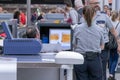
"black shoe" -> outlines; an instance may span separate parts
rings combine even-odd
[[[109,80],[117,80],[115,78],[110,76],[108,79]]]

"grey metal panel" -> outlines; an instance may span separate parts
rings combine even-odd
[[[20,68],[40,68],[51,67],[55,67],[60,68],[60,65],[59,64],[55,64],[55,62],[50,60],[54,60],[54,56],[56,55],[52,54],[54,55],[49,55],[49,52],[48,55],[41,55],[44,54],[48,54],[46,53],[41,53],[43,54],[37,55],[3,55],[1,56],[8,57],[17,58],[17,67]]]
[[[28,69],[24,68],[18,68],[17,76],[17,80],[60,80],[59,75],[60,75],[59,70],[58,68],[26,68]]]
[[[55,54],[53,53],[42,53],[39,55],[2,55],[0,56],[6,57],[10,57],[17,58],[17,69],[18,67],[17,72],[17,80],[62,80],[64,79],[64,75],[63,70],[61,73],[60,67],[62,66],[59,64],[55,64],[55,62],[53,61],[49,61],[50,60],[54,60],[54,58]],[[45,59],[46,59],[46,61],[42,60]],[[48,59],[48,62],[47,60]]]

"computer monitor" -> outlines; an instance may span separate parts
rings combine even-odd
[[[54,44],[61,44],[62,48],[62,50],[70,50],[71,48],[71,30],[69,29],[49,29],[49,43]]]
[[[71,46],[72,38],[72,30],[70,26],[70,24],[62,23],[58,24],[52,23],[39,23],[38,26],[40,30],[40,38],[42,41],[42,43],[59,44],[61,44],[62,50],[72,50],[72,44]]]

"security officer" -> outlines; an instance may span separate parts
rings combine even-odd
[[[106,67],[109,56],[109,49],[107,47],[108,41],[109,43],[109,39],[108,35],[109,31],[114,35],[116,40],[117,40],[118,46],[118,52],[120,52],[120,40],[118,35],[112,24],[111,20],[110,19],[105,13],[101,13],[100,10],[100,8],[98,8],[99,7],[98,4],[100,2],[94,2],[94,0],[90,0],[90,4],[93,4],[91,6],[95,7],[98,6],[97,9],[96,10],[96,16],[94,18],[94,23],[98,25],[102,28],[103,32],[103,34],[105,42],[105,46],[104,50],[102,50],[101,56],[102,60],[103,74],[103,76],[104,80],[106,80]]]
[[[103,51],[102,49],[101,58],[102,56],[102,60],[103,74],[104,80],[106,80],[106,67],[109,57],[109,49],[106,45],[108,44],[109,40],[108,34],[109,30],[113,28],[113,26],[110,20],[106,14],[104,13],[102,13],[98,11],[97,10],[96,15],[94,19],[95,23],[100,26],[103,30],[104,37],[105,43],[105,47]]]
[[[40,33],[37,27],[33,26],[29,26],[31,27],[27,27],[26,32],[26,37],[29,38],[35,38],[40,39]]]
[[[89,6],[85,6],[83,9],[83,16],[85,20],[82,24],[76,25],[78,26],[74,28],[73,41],[73,43],[74,51],[77,52],[81,53],[84,57],[84,64],[80,65],[75,65],[74,68],[75,73],[76,77],[77,80],[103,80],[102,77],[102,67],[100,53],[101,53],[101,49],[105,48],[104,47],[104,39],[101,27],[100,27],[95,24],[94,25],[93,19],[95,15],[95,12],[93,7]]]

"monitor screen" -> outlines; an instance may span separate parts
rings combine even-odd
[[[62,50],[68,50],[66,51],[71,50],[72,50],[72,44],[71,46],[72,38],[72,30],[70,26],[70,24],[63,23],[59,24],[49,23],[39,23],[38,25],[40,32],[40,38],[43,44],[44,43],[57,44],[61,44]]]
[[[62,50],[70,50],[71,48],[71,30],[69,29],[49,29],[49,43],[54,44],[61,44],[62,48]]]

